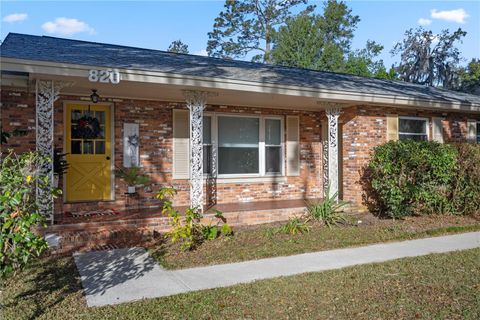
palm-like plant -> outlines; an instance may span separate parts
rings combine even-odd
[[[349,204],[349,202],[343,201],[337,201],[338,192],[329,197],[330,191],[328,186],[326,193],[327,195],[323,200],[315,202],[307,202],[308,215],[307,219],[311,220],[320,221],[329,227],[342,223],[346,223],[347,219],[341,210],[344,207]]]
[[[132,166],[134,167],[124,168],[119,168],[115,170],[116,176],[117,176],[123,180],[127,185],[129,188],[129,192],[132,187],[134,188],[137,185],[143,185],[149,183],[151,179],[146,175],[140,173],[140,168],[138,167]]]

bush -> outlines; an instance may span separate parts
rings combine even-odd
[[[288,222],[278,228],[272,229],[268,229],[265,235],[270,238],[275,234],[281,233],[293,235],[298,234],[307,233],[311,230],[310,223],[315,222],[320,222],[330,228],[341,224],[348,224],[349,221],[342,211],[343,207],[349,204],[349,202],[336,200],[338,193],[331,196],[327,196],[323,199],[319,201],[307,201],[306,205],[307,209],[306,213],[298,217],[299,216],[290,217]],[[326,192],[327,195],[330,194],[329,187]]]
[[[281,232],[281,233],[293,235],[307,233],[310,231],[310,226],[308,225],[308,221],[302,218],[303,217],[299,217],[293,216],[295,217],[290,217],[287,223],[277,229],[277,232]]]
[[[1,230],[0,239],[0,276],[6,276],[21,269],[34,257],[38,257],[48,247],[46,241],[40,236],[34,233],[32,228],[44,224],[44,219],[39,210],[36,200],[35,189],[36,184],[49,189],[50,182],[47,177],[40,174],[38,169],[51,160],[37,153],[30,152],[18,156],[11,152],[0,160],[0,226]],[[55,196],[61,192],[57,189],[50,189],[50,193]]]
[[[471,214],[480,213],[480,144],[462,143],[460,144],[454,144],[458,154],[457,161],[457,166],[454,179],[451,188],[451,200],[457,214]]]
[[[344,201],[336,201],[337,195],[338,197],[338,192],[331,196],[328,196],[330,194],[329,187],[328,187],[326,192],[327,196],[320,201],[316,202],[307,202],[307,220],[311,220],[323,222],[326,226],[330,227],[342,223],[346,223],[347,219],[341,211],[342,207],[348,205],[348,202]]]
[[[471,213],[478,209],[479,189],[479,161],[478,146],[465,144],[455,145],[440,144],[435,142],[418,142],[410,140],[403,141],[391,141],[383,145],[375,147],[372,158],[365,171],[363,178],[367,177],[369,186],[365,188],[376,207],[376,212],[393,218],[400,218],[405,216],[427,214],[446,214]]]
[[[197,208],[187,208],[184,216],[180,212],[174,209],[172,199],[177,193],[176,189],[172,187],[163,187],[158,192],[156,196],[163,204],[162,213],[166,214],[171,219],[170,221],[171,231],[167,233],[167,236],[174,242],[180,241],[182,250],[193,250],[200,245],[203,241],[216,239],[221,235],[228,237],[233,236],[233,230],[226,222],[226,220],[221,211],[215,209],[215,213],[214,217],[218,220],[216,224],[202,224],[200,219],[204,218]]]

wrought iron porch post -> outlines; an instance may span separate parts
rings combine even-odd
[[[61,88],[70,85],[70,83],[50,80],[36,80],[36,150],[42,154],[47,156],[52,160],[41,168],[41,174],[48,177],[50,186],[53,186],[54,171],[53,170],[54,142],[54,102],[58,99]],[[36,192],[37,200],[40,211],[50,223],[53,223],[54,215],[54,204],[52,196],[47,188],[43,189],[37,186]]]
[[[190,120],[190,206],[203,212],[203,113],[206,103],[206,99],[209,94],[203,91],[197,91],[185,90],[183,93],[189,110]]]
[[[336,200],[338,200],[339,182],[339,163],[338,159],[339,155],[339,140],[338,127],[339,123],[338,121],[341,111],[341,109],[337,107],[327,108],[326,112],[328,125],[328,177],[329,193],[329,197],[331,197],[337,193]]]

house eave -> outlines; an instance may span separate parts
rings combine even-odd
[[[126,69],[118,68],[122,81],[140,82],[158,84],[196,88],[204,90],[226,90],[305,97],[319,100],[319,105],[323,102],[335,102],[349,104],[353,103],[383,105],[398,107],[419,108],[442,110],[449,111],[480,112],[480,104],[428,99],[397,95],[369,94],[343,90],[333,90],[321,88],[286,85],[220,78],[195,76],[135,69]],[[111,69],[110,67],[78,64],[73,64],[20,59],[1,57],[1,71],[25,72],[30,74],[30,78],[34,79],[47,76],[66,77],[76,77],[87,78],[90,69]]]

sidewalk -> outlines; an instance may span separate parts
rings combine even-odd
[[[372,245],[361,247],[341,249],[234,263],[168,271],[159,266],[148,254],[143,248],[136,248],[80,253],[73,255],[82,280],[88,306],[100,306],[127,302],[141,299],[167,296],[192,291],[222,287],[264,279],[310,272],[316,272],[346,267],[361,264],[380,262],[402,258],[469,249],[480,247],[480,231],[462,234]]]

